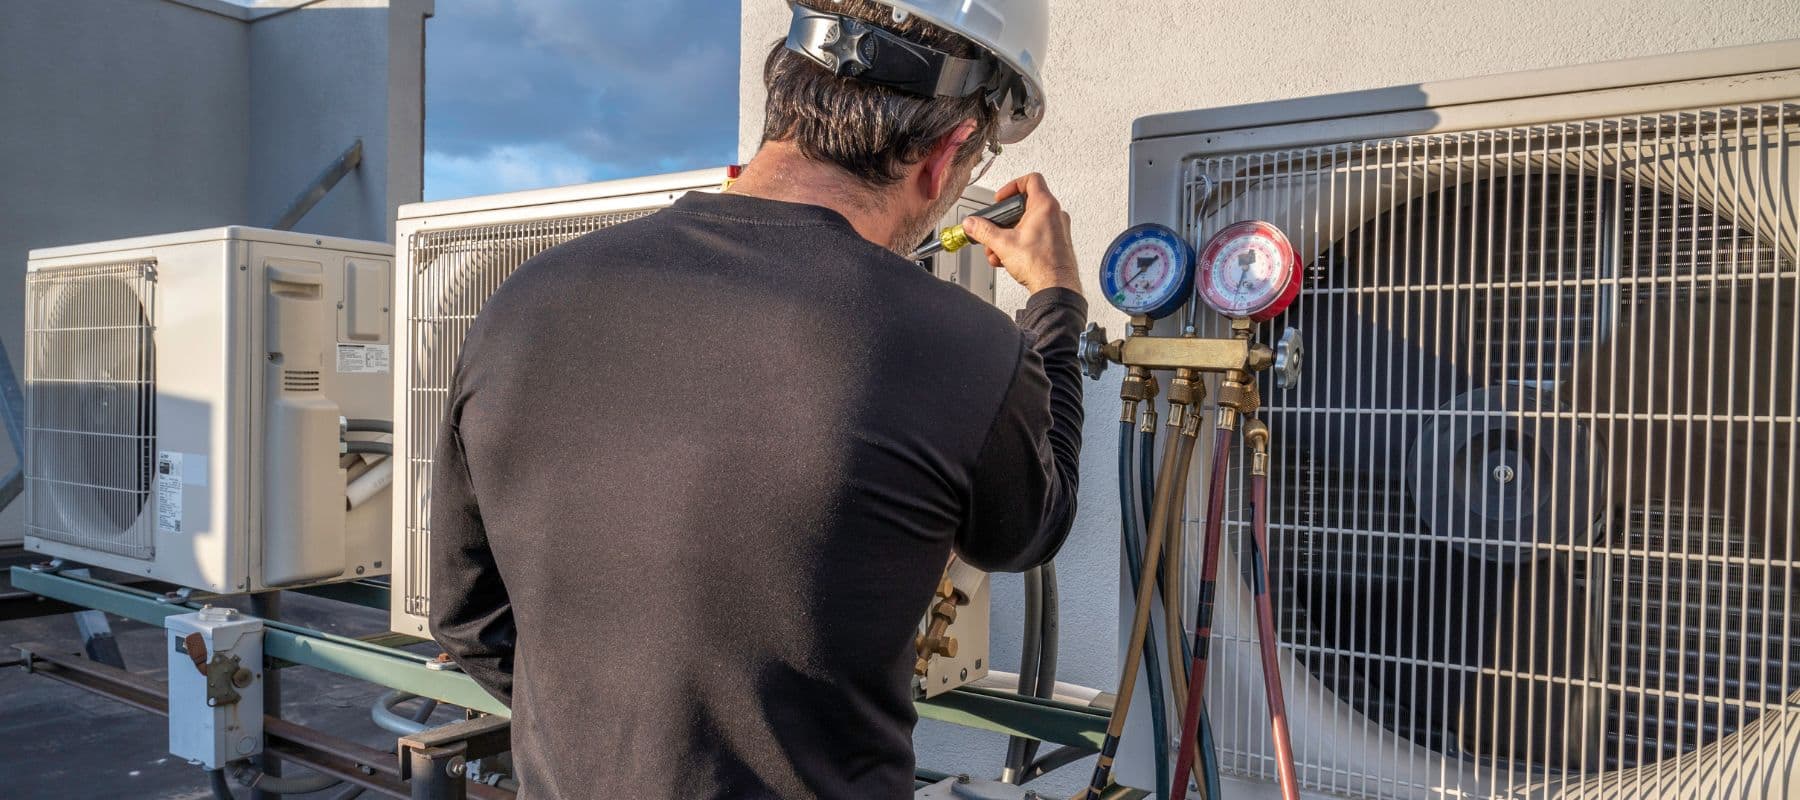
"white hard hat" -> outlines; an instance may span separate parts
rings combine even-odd
[[[883,29],[878,36],[863,36],[860,23],[792,3],[794,15],[787,46],[841,75],[849,75],[927,95],[966,96],[984,84],[999,112],[996,140],[1002,144],[1016,143],[1032,132],[1041,120],[1046,107],[1040,69],[1048,43],[1049,0],[877,0],[891,7],[898,22],[910,13],[983,47],[1002,69],[985,71],[985,66],[939,54],[946,63],[923,78],[925,85],[883,80],[861,72],[872,64],[884,40],[913,51],[905,61],[916,61],[922,46],[904,42]]]

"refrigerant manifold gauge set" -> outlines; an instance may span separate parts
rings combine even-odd
[[[1109,342],[1100,327],[1090,324],[1079,346],[1086,374],[1097,379],[1110,362],[1128,368],[1121,387],[1119,475],[1122,533],[1136,604],[1117,700],[1091,783],[1081,800],[1096,800],[1107,783],[1140,672],[1150,700],[1159,797],[1184,800],[1191,776],[1218,798],[1217,757],[1202,702],[1210,660],[1213,602],[1217,588],[1229,462],[1238,434],[1251,451],[1247,587],[1253,599],[1274,744],[1284,799],[1298,796],[1278,664],[1278,645],[1268,577],[1266,520],[1271,431],[1255,414],[1263,403],[1255,373],[1274,368],[1276,384],[1284,389],[1298,384],[1301,350],[1298,330],[1289,328],[1274,348],[1257,340],[1257,324],[1275,319],[1296,300],[1301,284],[1295,249],[1280,228],[1266,221],[1244,220],[1224,226],[1197,251],[1181,233],[1159,223],[1140,224],[1121,233],[1107,250],[1099,272],[1102,291],[1113,305],[1132,317],[1126,338]],[[1189,468],[1202,427],[1207,374],[1217,377],[1216,411],[1197,607],[1187,610],[1183,525]],[[1191,320],[1173,335],[1152,336],[1153,323],[1199,299],[1227,320],[1223,337],[1201,337]],[[1167,372],[1167,429],[1160,449],[1161,467],[1151,474],[1157,452],[1158,372]],[[1164,624],[1161,649],[1150,629],[1159,596]]]

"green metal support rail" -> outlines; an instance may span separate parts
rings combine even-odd
[[[463,673],[438,667],[429,657],[380,643],[343,637],[274,621],[265,621],[264,653],[267,657],[321,669],[454,705],[507,716],[510,711]],[[963,726],[1065,745],[1099,748],[1109,716],[1105,710],[966,687],[916,703],[920,716]],[[195,610],[199,603],[180,603],[155,593],[98,580],[14,566],[10,574],[14,588],[159,627],[165,617]],[[313,589],[306,592],[383,610],[387,610],[387,587],[373,581],[356,581]]]

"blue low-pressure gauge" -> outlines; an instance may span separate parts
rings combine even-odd
[[[1145,223],[1126,230],[1115,239],[1107,251],[1101,270],[1101,287],[1107,298],[1116,307],[1129,315],[1161,318],[1174,312],[1190,299],[1194,282],[1195,254],[1190,244],[1175,231],[1161,224]]]

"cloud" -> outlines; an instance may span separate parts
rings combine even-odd
[[[671,0],[664,2],[592,2],[588,0],[445,0],[427,27],[426,194],[438,198],[524,187],[519,182],[554,181],[581,169],[586,179],[627,176],[729,163],[736,153],[738,18],[737,4],[708,0]],[[497,170],[485,183],[481,169]]]
[[[461,155],[428,150],[424,157],[426,180],[425,199],[434,200],[580,183],[614,177],[590,159],[554,144],[540,143],[520,145],[498,145],[479,155]]]

